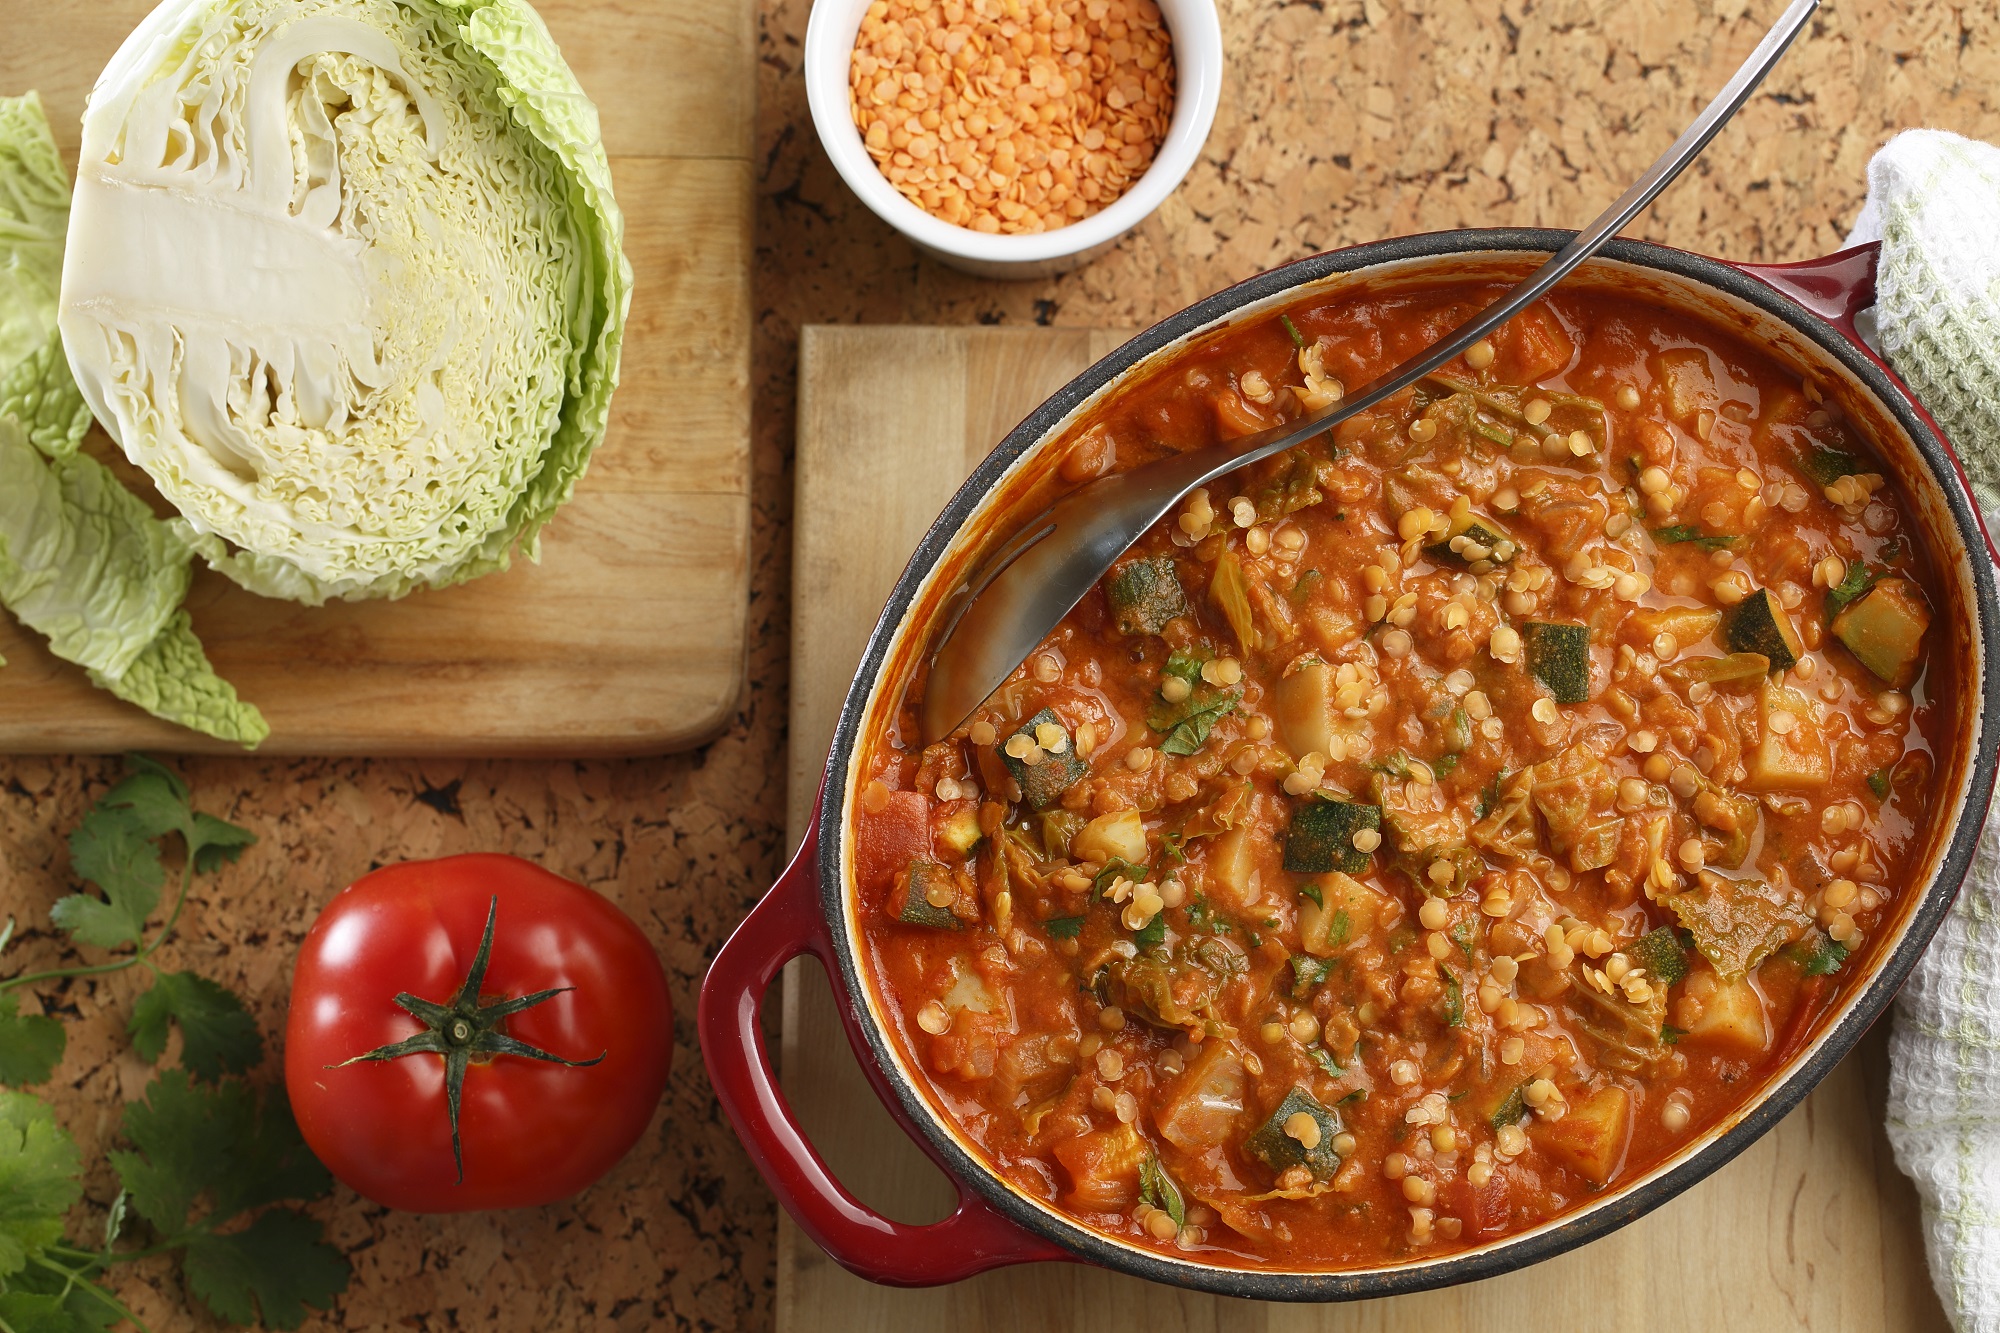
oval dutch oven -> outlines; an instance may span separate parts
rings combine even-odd
[[[811,828],[792,864],[721,951],[705,982],[698,1018],[705,1059],[720,1101],[765,1179],[805,1231],[844,1267],[880,1283],[919,1285],[953,1281],[1011,1263],[1078,1260],[1184,1287],[1257,1299],[1339,1300],[1410,1292],[1495,1275],[1563,1252],[1639,1217],[1725,1164],[1794,1107],[1882,1014],[1942,919],[1967,872],[1994,780],[2000,706],[2000,613],[1989,543],[1959,465],[1931,419],[1857,334],[1853,318],[1873,301],[1876,248],[1866,246],[1802,265],[1739,266],[1646,243],[1615,241],[1567,282],[1690,313],[1754,343],[1828,387],[1904,485],[1945,586],[1933,589],[1943,639],[1932,647],[1955,657],[1962,698],[1954,752],[1939,761],[1939,809],[1899,918],[1832,1020],[1733,1113],[1651,1171],[1550,1222],[1449,1256],[1341,1272],[1222,1266],[1145,1249],[1087,1228],[1006,1182],[936,1104],[886,1028],[886,1008],[858,954],[849,823],[857,753],[893,714],[946,601],[989,542],[1004,538],[1022,516],[1022,496],[1051,470],[1068,425],[1105,395],[1204,336],[1305,296],[1447,281],[1515,280],[1571,237],[1556,231],[1468,230],[1395,239],[1306,258],[1219,293],[1158,324],[1082,374],[1020,424],[972,474],[919,544],[879,620],[841,710]],[[956,1183],[959,1205],[935,1225],[902,1225],[870,1211],[833,1179],[783,1103],[760,1035],[759,1004],[785,961],[809,952],[831,973],[851,1046],[876,1091],[917,1143]]]

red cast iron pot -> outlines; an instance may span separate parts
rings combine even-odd
[[[1048,476],[1067,426],[1108,392],[1201,338],[1307,295],[1473,280],[1515,281],[1571,237],[1555,231],[1472,230],[1396,239],[1316,256],[1255,277],[1161,322],[1082,374],[1017,427],[974,472],[920,543],[878,622],[842,708],[811,829],[788,869],[721,951],[705,982],[697,1016],[704,1056],[720,1100],[761,1172],[802,1228],[840,1264],[873,1281],[899,1285],[941,1284],[1021,1261],[1080,1260],[1195,1289],[1256,1299],[1337,1300],[1415,1291],[1495,1275],[1570,1249],[1638,1217],[1727,1163],[1801,1100],[1883,1012],[1943,917],[1965,876],[1993,785],[2000,738],[1985,720],[2000,717],[2000,612],[1989,542],[1958,463],[1929,416],[1855,331],[1854,316],[1873,302],[1876,250],[1871,245],[1795,266],[1739,266],[1646,243],[1617,241],[1566,282],[1696,314],[1817,378],[1898,474],[1938,568],[1936,652],[1950,655],[1962,698],[1955,748],[1938,759],[1938,813],[1895,921],[1832,1019],[1724,1120],[1651,1171],[1548,1223],[1450,1256],[1340,1272],[1230,1267],[1162,1254],[1087,1228],[1006,1182],[942,1110],[889,1031],[888,1009],[858,951],[848,821],[856,780],[853,759],[888,723],[947,599],[990,541],[1005,537],[1031,486]],[[886,1106],[958,1187],[957,1211],[934,1225],[902,1225],[870,1211],[833,1179],[783,1103],[761,1038],[759,1003],[784,962],[809,952],[831,973],[853,1051]]]

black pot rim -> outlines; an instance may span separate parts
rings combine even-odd
[[[1855,1045],[1893,999],[1950,907],[1970,867],[2000,753],[2000,738],[1978,718],[1964,806],[1931,882],[1881,968],[1799,1065],[1738,1120],[1671,1168],[1573,1216],[1469,1252],[1387,1268],[1321,1272],[1207,1266],[1124,1245],[1023,1198],[944,1130],[929,1102],[902,1074],[885,1034],[873,1019],[854,941],[847,932],[842,864],[843,792],[869,702],[898,629],[932,571],[984,498],[1019,458],[1101,387],[1189,333],[1260,301],[1335,275],[1406,261],[1509,252],[1550,254],[1572,239],[1573,232],[1548,229],[1465,229],[1389,239],[1306,257],[1211,295],[1149,328],[1077,376],[1020,423],[973,472],[920,541],[877,622],[842,707],[825,769],[818,846],[820,892],[844,987],[899,1119],[919,1133],[932,1156],[1002,1215],[1089,1263],[1172,1285],[1240,1298],[1326,1302],[1411,1293],[1512,1272],[1603,1236],[1672,1199],[1734,1158],[1794,1108]],[[1930,472],[1972,560],[1981,717],[2000,717],[2000,596],[1975,509],[1949,449],[1879,367],[1823,319],[1724,261],[1645,242],[1614,239],[1600,253],[1609,260],[1688,279],[1750,305],[1792,327],[1855,375],[1908,435]]]

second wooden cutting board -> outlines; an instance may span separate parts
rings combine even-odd
[[[912,1291],[875,1287],[843,1271],[780,1216],[776,1321],[779,1333],[858,1333],[885,1330],[1230,1330],[1234,1333],[1536,1333],[1572,1329],[1690,1330],[1799,1329],[1908,1333],[1947,1327],[1925,1273],[1914,1190],[1896,1171],[1879,1127],[1885,1061],[1878,1032],[1776,1128],[1728,1166],[1671,1203],[1608,1238],[1519,1273],[1445,1291],[1341,1306],[1276,1306],[1193,1294],[1082,1266],[1049,1264],[1001,1271],[951,1287]],[[840,702],[882,602],[919,537],[972,466],[1041,400],[1123,340],[1116,334],[1078,330],[808,327],[802,335],[795,509],[793,667],[789,804],[793,844],[801,837]],[[951,1187],[884,1111],[856,1067],[819,968],[794,962],[785,981],[782,1083],[803,1127],[837,1175],[867,1203],[905,1222],[941,1219],[952,1205]]]

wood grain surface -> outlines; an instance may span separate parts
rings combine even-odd
[[[256,597],[203,569],[188,604],[214,666],[273,726],[263,750],[281,754],[583,755],[664,752],[708,739],[732,714],[744,680],[748,588],[752,13],[748,0],[551,0],[540,8],[565,55],[599,107],[635,279],[621,372],[607,437],[573,500],[546,530],[539,565],[517,556],[512,569],[454,589],[316,608]],[[80,669],[52,657],[39,637],[0,615],[0,752],[230,749],[154,718],[91,687]],[[0,0],[0,93],[39,90],[73,168],[84,98],[98,71],[150,5],[140,0],[76,7],[35,0]]]
[[[1188,1293],[1081,1266],[1045,1265],[1001,1271],[952,1287],[910,1292],[872,1286],[840,1269],[781,1216],[776,1316],[779,1333],[841,1333],[893,1329],[1011,1330],[1224,1329],[1242,1333],[1535,1333],[1560,1326],[1551,1311],[1592,1312],[1592,1327],[1700,1331],[1802,1327],[1897,1333],[1945,1327],[1924,1272],[1913,1190],[1896,1171],[1881,1133],[1882,1063],[1879,1036],[1840,1066],[1792,1115],[1727,1167],[1639,1222],[1581,1249],[1506,1277],[1423,1295],[1326,1307],[1268,1305]],[[839,704],[874,619],[916,540],[984,452],[1050,393],[1123,339],[1084,330],[807,327],[801,339],[795,509],[792,734],[787,813],[794,842],[802,835]],[[782,1073],[786,1093],[811,1139],[840,1178],[869,1204],[905,1222],[936,1220],[952,1205],[949,1185],[886,1114],[858,1071],[818,967],[795,962],[786,979]]]

